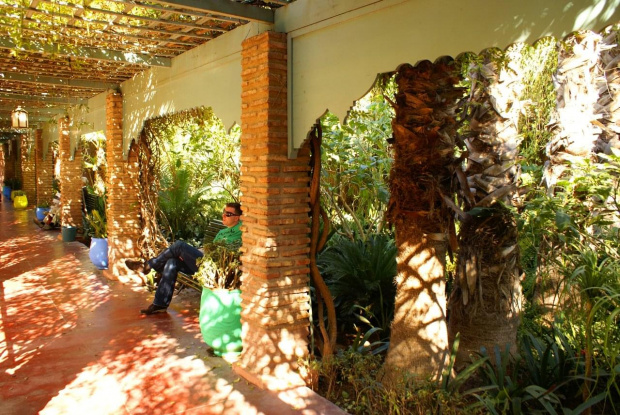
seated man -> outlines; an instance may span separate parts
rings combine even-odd
[[[49,230],[54,229],[58,227],[60,223],[60,192],[57,192],[54,197],[52,201],[52,205],[42,221],[38,221],[37,218],[34,218],[34,223],[44,230]]]
[[[141,310],[142,314],[149,315],[166,311],[172,299],[174,288],[179,271],[192,276],[198,269],[195,261],[204,255],[200,250],[182,241],[176,241],[171,246],[160,253],[157,257],[150,259],[143,264],[141,272],[147,273],[153,270],[160,272],[162,276],[157,288],[153,302],[148,308]],[[242,211],[239,203],[227,203],[222,215],[222,222],[226,227],[218,232],[213,242],[222,241],[230,243],[241,240],[241,219]],[[131,269],[140,269],[127,261],[127,266]]]

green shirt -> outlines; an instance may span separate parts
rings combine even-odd
[[[217,233],[213,241],[214,242],[223,241],[227,243],[232,243],[241,240],[242,232],[240,228],[242,224],[242,221],[239,221],[236,225],[232,227],[228,227],[221,230]]]

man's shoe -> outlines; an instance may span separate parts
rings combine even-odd
[[[167,308],[168,307],[158,306],[154,304],[152,304],[146,309],[144,309],[140,310],[141,314],[149,315],[166,312]]]
[[[146,274],[144,270],[144,264],[142,261],[126,260],[125,263],[127,267],[128,268],[133,271],[135,271]]]

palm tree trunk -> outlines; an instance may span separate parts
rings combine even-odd
[[[455,86],[457,79],[452,61],[445,61],[434,64],[424,60],[415,67],[404,65],[400,67],[396,80],[398,87],[395,106],[396,114],[393,124],[394,138],[394,162],[390,178],[391,198],[388,210],[388,218],[396,227],[397,261],[397,291],[394,317],[386,367],[421,375],[438,375],[444,364],[449,346],[448,342],[445,307],[445,281],[444,277],[447,234],[451,216],[442,200],[443,195],[451,196],[456,128],[456,102],[463,92]],[[399,370],[388,370],[388,382]]]
[[[503,348],[507,344],[514,348],[522,301],[520,281],[520,268],[516,221],[508,208],[517,192],[518,167],[516,157],[521,140],[518,130],[520,99],[521,73],[516,67],[500,72],[496,63],[498,59],[489,52],[484,58],[483,66],[470,65],[470,75],[472,82],[468,114],[467,162],[463,172],[457,170],[457,175],[462,176],[459,195],[465,211],[458,242],[459,250],[455,282],[449,303],[449,330],[451,341],[460,333],[460,344],[457,361],[463,364],[472,352],[478,352],[484,345],[490,352],[496,344]]]
[[[558,180],[570,166],[570,161],[578,157],[587,157],[592,155],[596,147],[596,143],[602,131],[600,121],[601,115],[596,113],[596,106],[599,99],[599,89],[598,85],[605,84],[604,75],[599,63],[602,36],[592,32],[582,32],[565,39],[559,55],[558,68],[555,79],[558,85],[557,94],[557,110],[554,136],[547,148],[548,159],[545,165],[544,178],[549,194],[553,194]]]
[[[610,154],[612,148],[620,149],[620,70],[619,66],[620,60],[620,47],[617,46],[620,33],[616,30],[609,30],[602,39],[601,46],[600,63],[605,76],[597,78],[597,87],[599,94],[599,98],[595,107],[595,111],[600,117],[602,132],[597,143],[597,152],[602,152],[606,154]]]

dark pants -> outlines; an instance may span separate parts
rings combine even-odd
[[[176,241],[168,248],[161,252],[158,256],[147,261],[151,268],[162,274],[162,276],[155,294],[153,304],[163,307],[168,307],[171,302],[178,273],[180,271],[187,274],[192,275],[197,271],[196,259],[202,257],[203,253],[196,248],[182,241]]]

